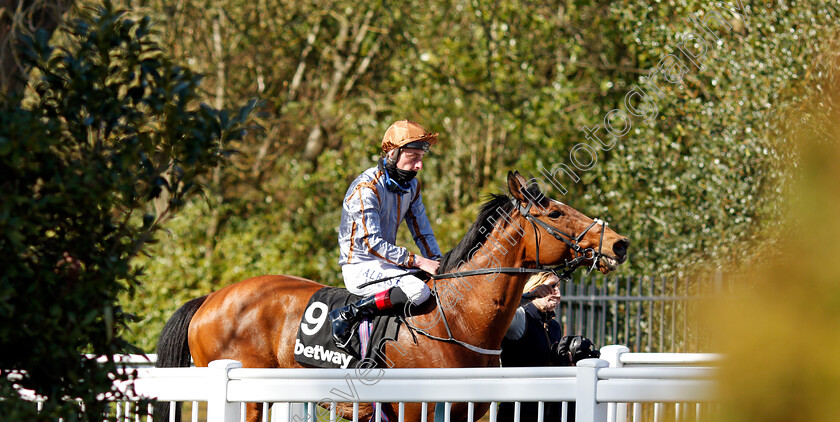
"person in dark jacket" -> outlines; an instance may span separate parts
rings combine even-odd
[[[555,318],[555,310],[561,299],[558,283],[560,279],[551,272],[534,275],[526,284],[521,305],[517,310],[511,325],[507,331],[502,343],[501,363],[502,367],[572,366],[581,359],[601,356],[597,350],[592,350],[592,345],[590,340],[580,336],[563,336],[563,329]],[[538,402],[522,402],[520,409],[520,422],[536,422],[538,414]],[[544,421],[560,421],[563,403],[556,402],[544,402]],[[500,404],[497,422],[514,421],[514,403],[505,402]],[[574,404],[570,403],[567,409],[567,421],[574,421]]]

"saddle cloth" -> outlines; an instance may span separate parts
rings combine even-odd
[[[346,348],[339,348],[334,341],[328,315],[331,310],[345,306],[362,298],[348,292],[345,288],[325,287],[313,294],[308,303],[300,323],[294,349],[295,360],[302,365],[326,368],[355,368],[365,358],[372,359],[380,368],[384,357],[384,347],[387,342],[396,340],[402,319],[400,315],[388,315],[376,316],[370,320],[371,332],[367,347],[363,352],[359,334],[355,332]]]

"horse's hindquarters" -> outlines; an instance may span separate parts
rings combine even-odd
[[[189,331],[189,348],[196,366],[205,366],[211,361],[219,359],[233,359],[242,363],[244,367],[274,368],[279,367],[300,367],[294,360],[293,349],[299,323],[305,307],[312,294],[325,286],[305,279],[289,276],[261,276],[244,280],[226,287],[211,294],[192,319]]]

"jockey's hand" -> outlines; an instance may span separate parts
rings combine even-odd
[[[433,260],[417,255],[415,258],[415,266],[420,269],[431,275],[436,275],[440,264],[438,261]]]

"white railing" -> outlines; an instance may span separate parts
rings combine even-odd
[[[603,358],[580,361],[576,367],[520,368],[379,369],[364,370],[318,369],[272,369],[242,368],[240,362],[225,360],[212,362],[208,368],[138,368],[134,387],[137,394],[163,401],[206,402],[207,422],[241,421],[245,402],[263,402],[265,411],[274,403],[280,403],[270,417],[266,411],[263,420],[311,422],[306,416],[323,413],[321,420],[336,420],[335,402],[372,403],[399,403],[401,417],[405,403],[444,403],[444,422],[449,422],[449,409],[452,402],[467,402],[471,414],[476,402],[576,402],[574,420],[624,422],[628,416],[628,402],[633,404],[632,420],[644,420],[643,403],[656,403],[651,419],[660,420],[666,402],[676,405],[677,416],[686,414],[687,404],[699,406],[714,399],[713,364],[720,356],[704,354],[656,354],[630,353],[624,346],[609,346],[601,349]],[[490,408],[490,421],[495,422],[497,412],[495,403]],[[358,414],[340,415],[354,422],[358,422]],[[326,405],[329,410],[321,410],[316,404]],[[374,421],[382,420],[378,411]]]
[[[710,367],[720,362],[722,355],[709,353],[630,353],[626,346],[618,345],[612,345],[601,348],[601,358],[607,360],[611,368],[641,368]],[[665,419],[665,401],[631,401],[626,402],[609,404],[609,422],[626,422],[628,418],[628,405],[632,404],[631,420],[635,422],[652,419],[656,421]],[[680,402],[673,400],[673,420],[678,421],[688,419],[692,419],[696,421],[710,420],[710,417],[703,418],[704,414],[714,413],[709,411],[709,407],[714,406],[707,400],[687,400]],[[644,402],[652,403],[652,417],[643,418]],[[688,413],[693,408],[694,418],[688,418]]]

